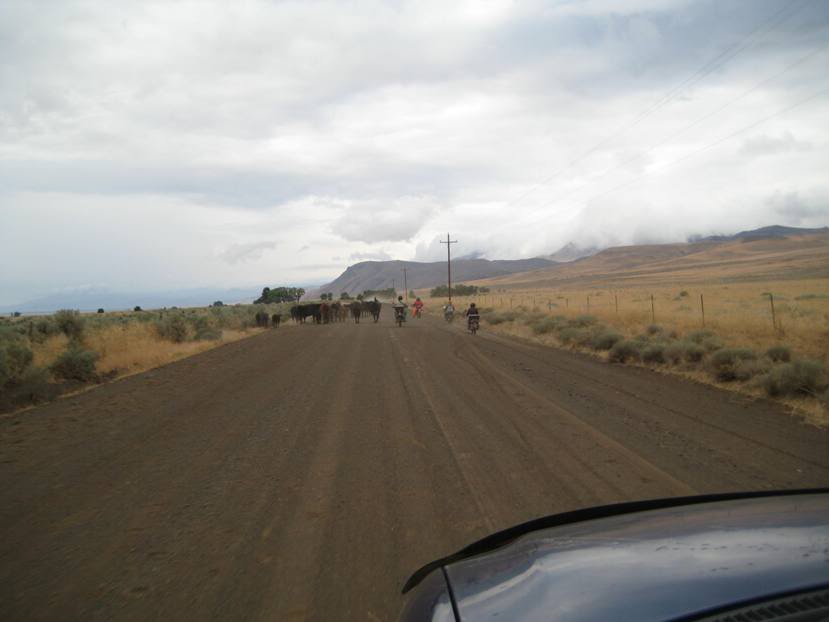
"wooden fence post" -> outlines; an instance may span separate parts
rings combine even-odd
[[[615,303],[615,312],[618,317],[618,295],[616,294],[614,295]]]
[[[652,294],[651,293],[651,297],[652,317],[652,324],[655,324],[655,311],[654,298]]]
[[[772,322],[773,326],[773,330],[777,330],[776,316],[773,298],[773,294],[769,292],[769,297],[771,310]]]

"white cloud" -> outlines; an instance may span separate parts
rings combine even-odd
[[[819,224],[826,216],[829,116],[826,94],[671,167],[665,167],[824,88],[827,50],[808,56],[829,38],[829,8],[824,2],[798,4],[778,20],[778,2],[703,3],[684,0],[590,0],[582,2],[355,2],[345,6],[331,2],[89,2],[58,0],[47,3],[0,3],[0,265],[15,265],[15,274],[0,274],[0,293],[10,301],[58,287],[95,283],[177,287],[183,283],[229,286],[330,278],[362,254],[380,252],[399,259],[443,259],[446,250],[436,239],[449,231],[458,239],[457,255],[479,252],[490,258],[543,255],[573,240],[582,244],[683,239],[684,235],[772,224]],[[740,50],[705,76],[685,80],[730,49]],[[45,240],[61,255],[59,263],[43,258]],[[654,107],[669,92],[675,96]]]

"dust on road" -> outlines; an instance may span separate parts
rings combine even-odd
[[[392,620],[401,608],[400,586],[413,569],[496,530],[543,515],[609,502],[708,492],[817,486],[829,484],[829,433],[800,423],[773,404],[633,368],[610,366],[582,356],[535,346],[484,333],[473,337],[428,317],[397,329],[386,312],[380,323],[309,326],[269,332],[0,421],[0,619],[47,619]]]

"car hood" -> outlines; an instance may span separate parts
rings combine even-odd
[[[444,570],[461,620],[503,619],[514,620],[605,621],[612,620],[665,621],[763,597],[812,588],[829,583],[829,494],[800,494],[790,496],[738,499],[622,514],[534,531],[490,552],[444,564]]]

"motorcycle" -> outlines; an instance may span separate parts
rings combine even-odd
[[[396,307],[394,311],[395,311],[395,321],[400,328],[406,320],[406,313],[404,307]]]
[[[415,318],[420,319],[422,315],[422,309],[420,308],[415,308],[413,312],[413,314]]]
[[[454,318],[454,311],[450,309],[448,309],[444,311],[444,318],[447,322],[451,324]]]
[[[479,318],[474,316],[468,318],[468,329],[471,334],[474,335],[476,334],[479,327]]]

